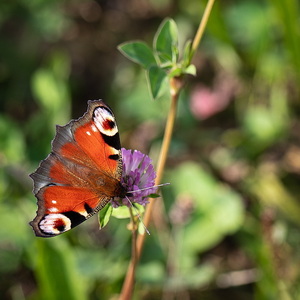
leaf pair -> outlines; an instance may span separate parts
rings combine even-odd
[[[186,42],[181,60],[179,60],[178,35],[177,24],[171,19],[165,19],[159,27],[155,35],[153,42],[153,49],[150,48],[145,42],[139,41],[126,42],[118,46],[119,51],[130,60],[142,66],[145,70],[151,96],[154,100],[158,98],[163,88],[170,78],[175,77],[179,77],[185,74],[195,75],[196,71],[195,66],[190,63],[192,55],[191,41]]]

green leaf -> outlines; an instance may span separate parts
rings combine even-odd
[[[177,26],[174,20],[170,19],[165,19],[159,27],[158,30],[155,35],[154,40],[154,48],[159,59],[161,63],[171,62],[175,64],[178,58],[178,33]]]
[[[175,67],[177,68],[171,70],[169,74],[168,72],[168,77],[170,78],[177,77],[181,75],[182,75],[182,68],[178,67]]]
[[[166,72],[159,67],[157,66],[151,66],[147,72],[147,79],[150,92],[151,95],[154,100],[158,98],[160,92],[167,77],[167,76]]]
[[[147,69],[152,65],[156,65],[156,61],[151,49],[150,48],[146,43],[138,41],[134,41],[136,42],[130,42],[124,43],[118,46],[118,50],[125,56],[129,59],[138,64],[140,64],[143,68]]]
[[[152,198],[156,198],[160,197],[160,195],[155,193],[151,194],[147,197]]]
[[[109,221],[110,218],[112,214],[113,209],[111,205],[109,204],[106,205],[106,206],[99,211],[98,217],[99,221],[99,225],[100,229],[101,229],[106,226]]]
[[[190,65],[185,69],[183,71],[184,74],[189,74],[195,76],[196,76],[196,69],[195,65],[192,64]]]
[[[147,282],[152,284],[156,284],[158,285],[165,280],[165,270],[162,264],[157,260],[152,260],[152,261],[141,264],[137,270],[137,278],[139,278],[140,282]]]
[[[112,216],[113,216],[119,219],[123,219],[130,218],[130,214],[129,209],[127,206],[122,206],[115,208],[113,211]]]
[[[253,151],[261,151],[265,148],[269,146],[277,140],[280,139],[285,132],[285,128],[287,127],[287,112],[285,95],[282,95],[280,89],[276,89],[276,94],[271,96],[273,100],[267,108],[261,105],[251,106],[247,110],[243,119],[243,126],[248,139],[247,143],[253,148]]]
[[[282,37],[285,41],[287,52],[288,50],[290,54],[290,58],[295,66],[295,71],[298,72],[298,76],[300,76],[300,59],[299,54],[300,50],[299,39],[299,23],[300,25],[299,18],[299,1],[295,0],[286,1],[274,0],[276,1],[271,0],[273,1],[269,1],[274,9],[275,13],[278,17],[278,21],[280,22],[280,27],[282,31]]]
[[[205,170],[201,168],[198,164],[191,162],[186,162],[178,167],[173,174],[171,178],[172,186],[174,190],[174,194],[183,195],[190,197],[194,210],[187,222],[182,238],[182,242],[184,246],[183,253],[195,254],[208,249],[214,246],[225,236],[234,232],[239,229],[243,221],[244,213],[242,200],[238,194],[229,187],[225,186],[217,181]],[[196,235],[200,238],[195,239]]]
[[[22,134],[22,129],[17,127],[15,123],[6,116],[0,115],[0,136],[1,144],[0,142],[1,164],[2,169],[3,167],[3,163],[13,163],[22,162],[25,156],[26,151],[25,150],[26,146],[25,145],[24,134]]]
[[[81,275],[77,267],[74,255],[73,250],[69,245],[62,237],[60,237],[49,240],[37,240],[37,249],[35,249],[36,261],[36,273],[39,290],[39,293],[37,299],[54,300],[60,299],[71,300],[82,300],[87,299],[87,283]]]
[[[190,40],[188,40],[185,44],[183,53],[182,64],[184,68],[185,68],[190,65],[191,60],[192,56],[192,52],[191,49],[192,45],[192,41]]]
[[[49,117],[50,115],[52,119],[55,115],[55,124],[64,124],[69,120],[70,116],[70,93],[68,83],[68,77],[70,66],[67,56],[60,53],[56,53],[56,54],[52,56],[50,61],[49,66],[40,68],[41,69],[36,70],[32,77],[31,84],[32,90],[37,102],[40,104],[47,114]]]

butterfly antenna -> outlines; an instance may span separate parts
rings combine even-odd
[[[157,185],[156,185],[149,187],[144,188],[132,191],[127,192],[129,193],[134,193],[150,189],[163,186],[169,185],[171,183],[165,183]]]
[[[126,198],[129,202],[131,206],[135,211],[138,218],[140,222],[143,226],[148,235],[150,235],[150,232],[145,225],[142,220],[139,212],[137,208],[135,207],[127,196],[125,196]]]

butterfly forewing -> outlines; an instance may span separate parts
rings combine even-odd
[[[38,200],[38,208],[37,215],[31,224],[37,236],[48,237],[55,236],[76,226],[88,218],[108,203],[114,197],[121,196],[125,193],[120,182],[122,171],[122,162],[119,135],[114,116],[109,107],[102,100],[88,101],[88,109],[84,116],[77,120],[73,120],[65,126],[57,126],[57,132],[52,144],[52,151],[46,159],[42,161],[39,167],[31,176],[34,181],[34,193]]]

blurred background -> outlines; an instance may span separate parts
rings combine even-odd
[[[300,291],[300,184],[300,108],[299,95],[300,63],[299,0],[239,0],[235,1],[216,1],[204,38],[193,61],[197,68],[197,76],[188,78],[179,103],[178,116],[164,180],[172,185],[163,188],[160,209],[156,212],[138,269],[135,299],[241,299],[246,300],[299,299]],[[83,0],[17,0],[0,2],[0,296],[4,300],[43,299],[110,299],[120,291],[130,257],[131,237],[126,227],[129,221],[112,218],[107,227],[99,232],[96,216],[67,234],[51,239],[36,238],[28,223],[34,218],[37,207],[29,175],[49,153],[56,124],[64,125],[72,118],[77,118],[85,112],[88,99],[104,99],[112,108],[116,116],[123,146],[148,153],[155,162],[159,152],[170,100],[165,96],[155,102],[150,99],[144,71],[121,55],[116,48],[118,44],[131,40],[145,40],[150,46],[157,28],[165,17],[172,17],[178,25],[181,44],[194,37],[205,6],[206,1],[188,0]]]

